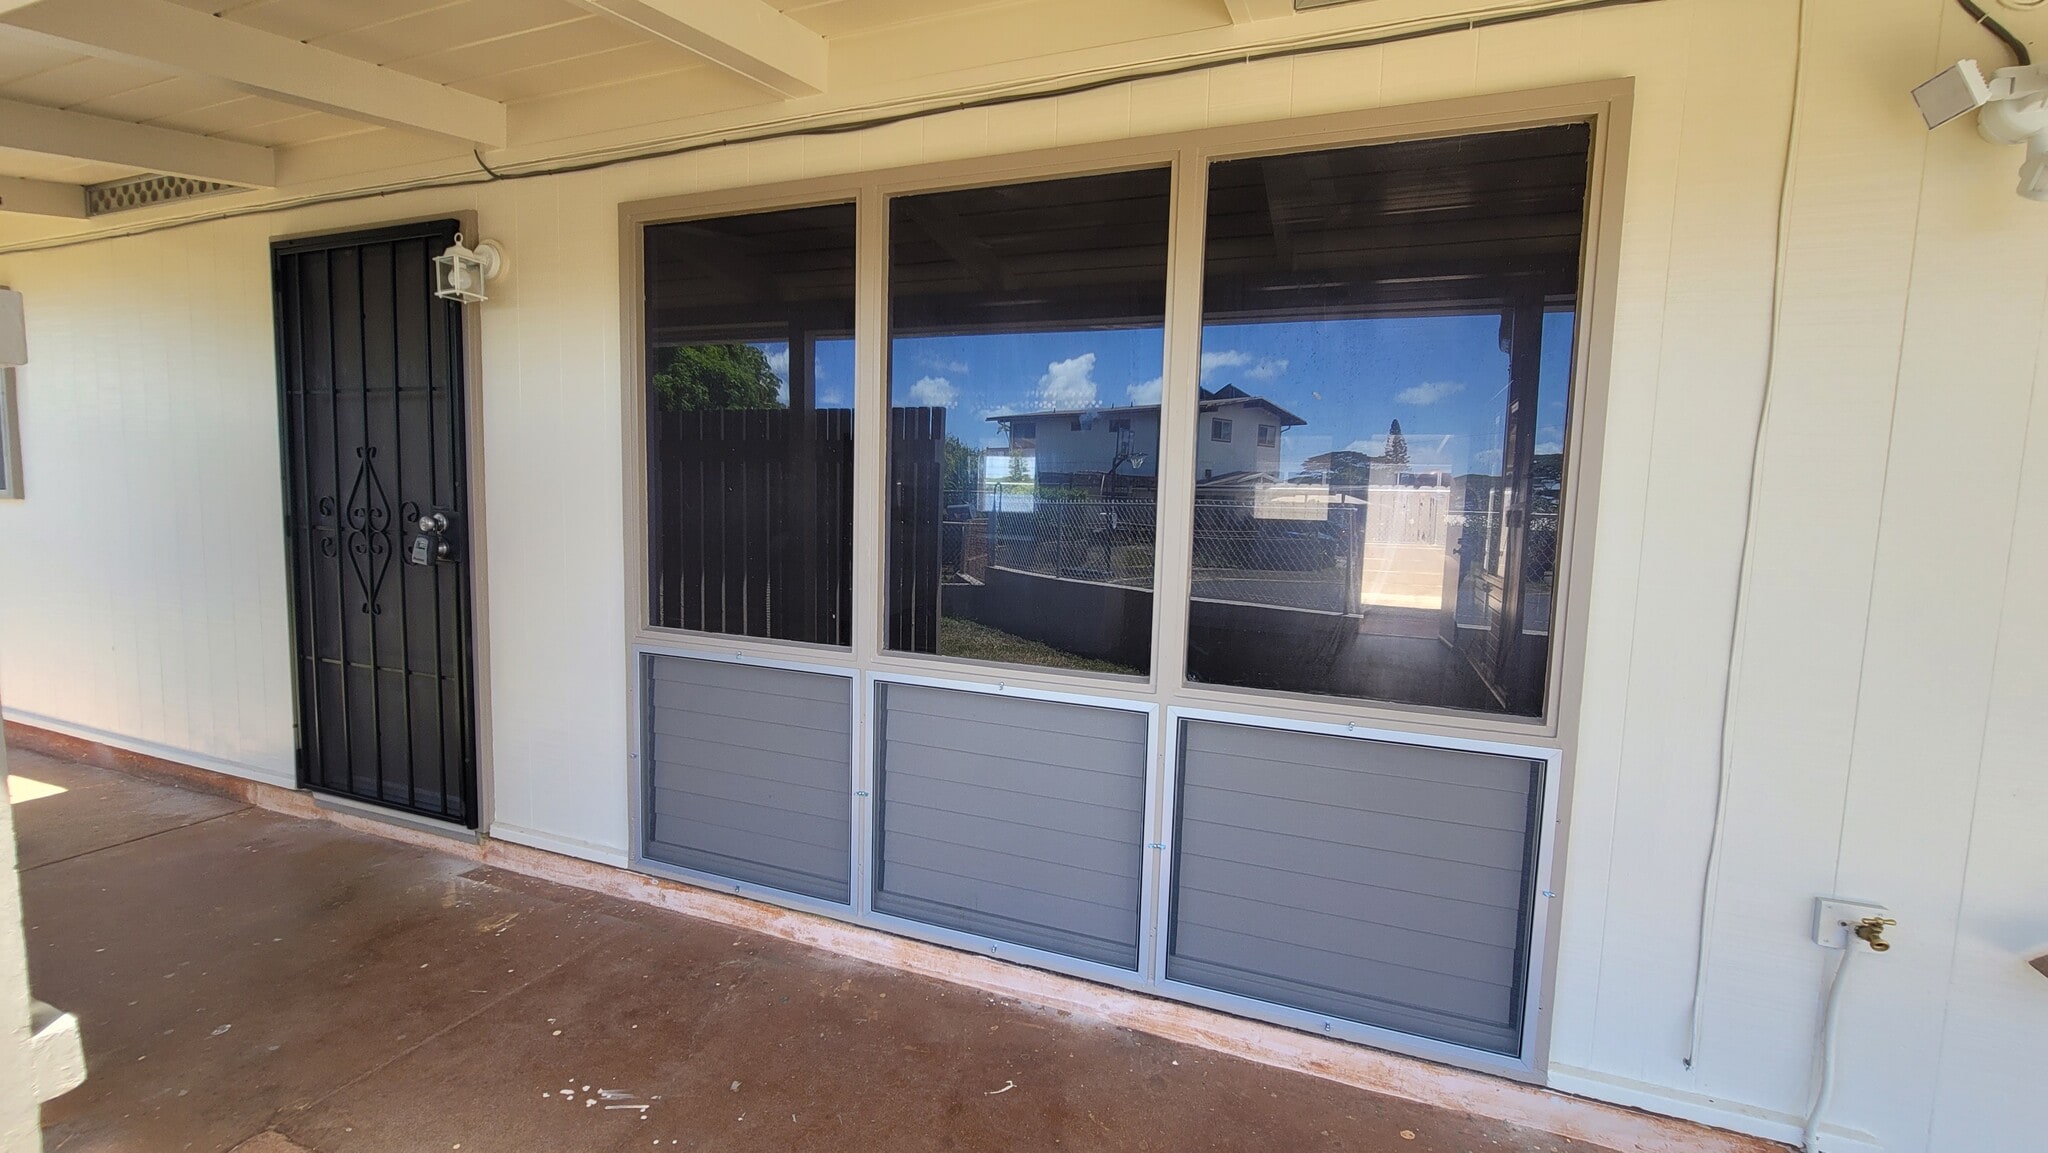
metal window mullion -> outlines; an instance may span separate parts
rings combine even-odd
[[[888,200],[876,187],[864,187],[856,197],[855,290],[855,363],[852,612],[849,633],[853,663],[867,671],[883,648],[888,607],[883,603],[887,549],[889,391],[888,386]],[[850,891],[856,918],[871,915],[874,855],[877,844],[875,716],[877,692],[871,672],[854,677],[856,698],[853,716],[853,858]]]
[[[1194,476],[1199,416],[1203,247],[1206,234],[1207,162],[1200,150],[1187,147],[1175,158],[1171,192],[1157,501],[1155,516],[1155,581],[1152,676],[1161,705],[1170,703],[1185,679],[1191,582]],[[1175,735],[1169,708],[1154,711],[1146,790],[1144,924],[1141,939],[1141,970],[1151,982],[1162,980],[1171,918],[1171,863],[1174,851],[1171,790]]]

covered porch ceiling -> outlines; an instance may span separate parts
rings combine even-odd
[[[729,121],[760,121],[844,104],[845,93],[1021,60],[1206,32],[1228,41],[1268,38],[1278,23],[1329,23],[1331,11],[1380,10],[1385,0],[1360,0],[1331,9],[1328,1],[1278,0],[1123,0],[1107,5],[1061,0],[0,0],[0,212],[81,218],[193,195],[291,186],[307,171],[337,171],[337,164],[293,163],[308,155],[490,161],[494,153],[516,157],[599,136],[610,142],[664,138],[677,122],[721,113]]]

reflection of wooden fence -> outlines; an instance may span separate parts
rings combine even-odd
[[[944,550],[944,477],[945,409],[933,407],[891,409],[890,416],[890,519],[888,540],[887,647],[899,651],[937,653],[941,573]]]
[[[650,619],[655,626],[843,645],[849,643],[851,614],[852,412],[845,409],[798,411],[761,409],[653,413],[650,426],[649,493]]]

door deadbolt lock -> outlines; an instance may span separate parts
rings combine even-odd
[[[426,566],[441,560],[454,559],[455,543],[451,520],[445,512],[436,511],[419,517],[415,523],[418,533],[409,544],[405,558],[408,564]]]

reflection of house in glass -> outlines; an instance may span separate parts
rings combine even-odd
[[[1152,405],[1029,412],[992,416],[1008,435],[1007,458],[1029,457],[1042,486],[1112,493],[1137,488],[1156,490],[1161,408]],[[1281,467],[1281,440],[1284,430],[1305,424],[1302,419],[1271,401],[1245,392],[1234,385],[1201,392],[1196,465],[1197,483],[1218,483],[1258,476],[1276,480]]]

